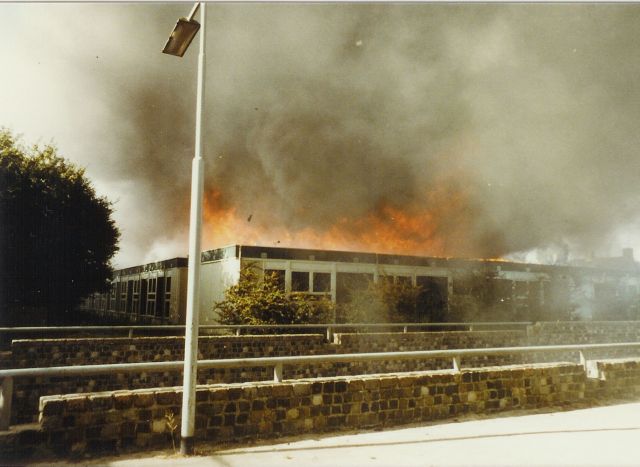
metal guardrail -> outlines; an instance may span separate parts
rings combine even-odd
[[[290,356],[208,360],[198,361],[198,369],[252,367],[273,367],[274,382],[282,382],[284,365],[342,362],[363,362],[367,361],[448,358],[452,358],[452,369],[459,372],[461,357],[496,355],[519,354],[542,352],[577,351],[582,365],[586,367],[586,352],[590,350],[620,348],[640,348],[640,342],[624,343],[588,344],[539,346],[486,348],[393,352]],[[173,361],[171,362],[157,362],[93,365],[71,366],[40,368],[6,369],[0,371],[1,386],[0,391],[0,430],[7,430],[9,426],[13,388],[13,377],[54,376],[58,377],[80,375],[108,374],[141,371],[162,371],[181,370],[184,366],[184,361]]]
[[[505,327],[525,327],[535,323],[527,322],[470,322],[420,323],[350,323],[292,324],[284,325],[272,324],[250,325],[200,325],[199,330],[234,330],[236,335],[241,335],[242,331],[253,330],[285,329],[325,329],[328,340],[332,340],[333,335],[336,330],[349,329],[390,329],[401,328],[406,333],[411,329],[461,327],[471,331],[478,328]],[[133,337],[135,331],[172,331],[184,331],[185,325],[120,325],[116,326],[71,326],[49,327],[0,327],[0,334],[23,334],[90,332],[128,332],[128,337]]]

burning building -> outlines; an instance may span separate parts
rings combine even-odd
[[[339,305],[349,302],[352,292],[383,279],[412,285],[420,288],[416,321],[428,321],[430,316],[439,315],[446,321],[458,319],[487,320],[611,319],[639,319],[640,268],[633,258],[633,252],[627,249],[620,259],[601,259],[578,265],[542,265],[499,260],[481,260],[343,251],[242,245],[232,246],[206,251],[201,254],[200,323],[211,324],[216,322],[215,303],[222,300],[226,289],[239,281],[242,267],[252,266],[265,273],[275,273],[285,291],[327,298]],[[115,271],[110,292],[89,297],[80,309],[124,322],[151,323],[184,323],[186,300],[187,258],[167,260]]]

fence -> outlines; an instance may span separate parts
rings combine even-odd
[[[620,348],[640,348],[640,342],[623,343],[591,344],[539,346],[436,350],[424,351],[364,353],[250,358],[215,360],[203,360],[198,362],[198,369],[221,368],[239,368],[251,366],[273,367],[274,381],[282,382],[283,365],[340,362],[361,362],[377,360],[389,360],[451,358],[453,371],[460,371],[460,358],[468,356],[518,354],[545,352],[574,351],[579,353],[581,363],[586,367],[587,355],[588,350]],[[184,364],[181,360],[172,362],[157,362],[56,367],[12,369],[0,370],[1,387],[0,394],[0,430],[7,430],[9,426],[13,393],[13,377],[48,376],[60,377],[76,375],[90,375],[142,371],[161,371],[180,370]]]
[[[465,330],[500,328],[525,328],[534,323],[530,322],[478,322],[472,323],[455,322],[443,323],[349,323],[292,324],[284,325],[273,324],[255,325],[199,325],[199,331],[231,331],[240,336],[243,331],[260,330],[281,330],[290,331],[316,329],[323,329],[329,341],[333,340],[333,335],[336,330],[352,330],[356,331],[374,329],[401,329],[405,333],[411,330],[415,330],[451,328],[458,328]],[[137,332],[145,333],[163,331],[184,333],[185,325],[123,325],[119,326],[71,326],[49,327],[0,327],[0,336],[23,335],[90,333],[122,333],[132,337]]]

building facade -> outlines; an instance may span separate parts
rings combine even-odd
[[[416,321],[426,321],[425,317],[437,315],[447,318],[454,310],[471,302],[480,310],[500,311],[500,315],[515,320],[536,320],[542,311],[557,310],[559,314],[570,312],[583,319],[605,318],[609,319],[638,318],[638,304],[640,288],[640,271],[632,257],[623,266],[605,267],[591,265],[571,266],[555,266],[502,261],[428,257],[357,252],[240,245],[231,246],[202,252],[199,314],[201,324],[216,324],[215,303],[224,299],[225,289],[239,281],[241,269],[249,266],[265,273],[276,273],[285,291],[325,297],[339,305],[350,300],[352,292],[382,280],[405,283],[421,287]],[[122,321],[148,323],[184,323],[186,298],[187,258],[175,258],[171,260],[115,271],[110,294],[95,294],[82,305],[84,310],[119,317]]]

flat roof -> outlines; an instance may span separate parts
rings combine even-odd
[[[125,275],[138,274],[144,272],[159,270],[170,269],[184,267],[188,267],[188,259],[184,257],[178,257],[170,259],[164,260],[126,268],[115,270],[113,275]]]
[[[512,270],[535,272],[548,272],[549,267],[557,268],[578,269],[570,266],[555,266],[513,262],[513,261],[454,258],[427,256],[402,255],[355,251],[331,250],[245,245],[233,245],[203,252],[201,258],[203,262],[207,262],[233,258],[240,258],[315,261],[320,261],[390,265],[454,268],[467,268],[472,265],[489,267],[494,270],[499,266]]]
[[[311,249],[267,246],[245,245],[236,244],[201,252],[201,259],[202,263],[232,259],[250,258],[259,260],[264,258],[281,260],[322,261],[332,262],[431,267],[436,267],[456,269],[466,269],[470,267],[481,267],[487,270],[496,271],[499,267],[503,270],[539,273],[568,273],[573,272],[594,273],[601,271],[622,275],[631,274],[636,275],[639,271],[632,271],[601,267],[597,267],[524,263],[503,260],[404,255],[355,251]],[[188,267],[188,259],[184,257],[175,258],[122,269],[114,271],[114,275],[127,275],[150,271],[175,268]]]

